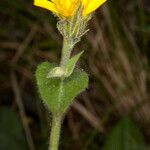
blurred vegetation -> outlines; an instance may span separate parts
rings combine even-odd
[[[90,86],[88,90],[78,97],[71,107],[66,116],[63,124],[61,142],[61,149],[67,150],[71,149],[74,150],[78,149],[85,150],[98,150],[103,148],[105,150],[148,150],[150,143],[150,80],[150,54],[149,50],[150,44],[150,4],[149,0],[126,1],[124,0],[108,0],[95,14],[89,25],[90,31],[82,40],[75,49],[74,53],[85,50],[84,54],[77,65],[87,71],[90,77]],[[45,60],[59,62],[62,39],[56,28],[57,18],[47,11],[33,6],[33,1],[29,0],[0,0],[0,67],[1,71],[0,76],[0,139],[0,150],[22,150],[26,149],[35,150],[46,150],[48,145],[49,127],[50,122],[49,113],[44,107],[42,102],[38,94],[34,75],[37,64]]]

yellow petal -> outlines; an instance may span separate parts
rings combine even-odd
[[[69,8],[71,5],[71,1],[69,0],[61,0],[65,7],[65,8]]]
[[[53,12],[58,13],[58,11],[55,6],[55,4],[47,0],[34,0],[34,5],[40,7],[47,9]]]
[[[85,6],[89,1],[90,0],[81,0],[82,4]]]
[[[84,8],[83,15],[85,16],[93,12],[94,11],[103,4],[106,0],[83,0],[85,4],[86,4]]]

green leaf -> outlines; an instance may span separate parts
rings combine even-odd
[[[136,126],[132,121],[130,118],[126,117],[117,124],[112,130],[112,131],[108,137],[108,139],[107,139],[104,147],[103,150],[138,150],[137,148],[138,146],[136,145],[140,145],[144,147],[146,146],[145,141],[143,136],[139,129]],[[142,150],[141,148],[140,150]]]
[[[17,115],[11,109],[7,108],[4,107],[3,109],[1,106],[0,111],[0,150],[26,150],[28,149],[26,139],[24,135],[23,129],[21,124],[19,120]]]
[[[36,75],[37,83],[39,90],[39,92],[45,104],[47,105],[51,112],[56,114],[61,115],[66,112],[66,111],[71,103],[72,103],[73,99],[84,90],[87,88],[88,84],[88,77],[86,73],[77,69],[67,78],[62,79],[60,78],[47,78],[47,75],[49,71],[56,67],[56,65],[48,63],[49,62],[45,62],[41,64],[38,67],[36,71]]]
[[[47,78],[61,77],[64,75],[64,72],[62,68],[60,67],[56,67],[54,68],[48,73]]]
[[[81,51],[81,52],[70,59],[67,65],[65,73],[65,77],[69,77],[72,73],[74,69],[76,64],[80,57],[83,53],[85,51]]]

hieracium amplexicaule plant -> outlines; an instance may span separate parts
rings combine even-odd
[[[63,38],[63,43],[62,54],[60,64],[45,62],[41,64],[37,67],[36,74],[37,83],[40,94],[45,104],[52,113],[52,120],[50,140],[49,146],[49,150],[58,150],[60,132],[61,124],[63,118],[74,98],[88,87],[88,75],[84,71],[74,68],[83,51],[76,55],[72,57],[71,56],[72,51],[74,47],[80,40],[83,35],[88,31],[87,26],[88,21],[90,20],[94,11],[107,0],[35,0],[33,5],[47,9],[54,13],[59,19],[57,25],[58,31],[62,34]]]

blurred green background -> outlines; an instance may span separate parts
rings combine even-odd
[[[74,53],[85,50],[83,55],[78,64],[78,68],[82,68],[90,75],[90,84],[88,89],[77,98],[68,111],[64,120],[61,135],[60,149],[63,150],[124,150],[150,150],[150,56],[150,0],[108,0],[94,15],[88,26],[90,30],[87,34],[75,48]],[[33,6],[33,1],[29,0],[0,0],[0,150],[47,150],[51,119],[50,114],[44,106],[37,91],[34,73],[37,65],[44,61],[56,62],[59,63],[61,53],[62,39],[56,28],[57,19],[51,13],[46,10]]]

